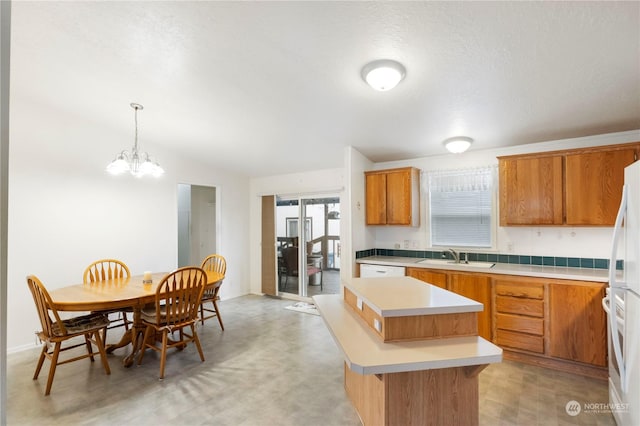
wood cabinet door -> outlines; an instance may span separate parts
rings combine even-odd
[[[566,155],[566,225],[597,225],[612,226],[615,221],[624,182],[624,168],[635,161],[635,149],[629,148],[616,150]]]
[[[377,174],[365,174],[366,196],[366,225],[383,225],[387,224],[387,198],[386,194],[387,180],[387,175],[382,173]]]
[[[406,268],[406,275],[410,276],[425,282],[439,287],[445,289],[447,288],[447,274],[443,272],[437,272],[437,271],[419,268]]]
[[[386,206],[387,224],[392,225],[411,225],[412,221],[412,194],[411,171],[408,169],[390,172],[386,174]]]
[[[491,332],[492,328],[491,323],[492,314],[491,303],[491,277],[480,275],[449,273],[449,290],[456,293],[483,304],[485,309],[481,312],[478,312],[478,334],[482,337],[490,341],[492,340]]]
[[[563,158],[559,156],[544,157],[508,158],[499,160],[500,178],[500,225],[563,225]]]
[[[549,355],[555,357],[581,362],[603,367],[607,365],[607,331],[606,314],[602,308],[601,301],[605,294],[605,285],[581,285],[549,284],[549,325],[550,329],[549,350]]]

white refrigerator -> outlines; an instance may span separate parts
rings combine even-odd
[[[640,426],[640,162],[636,162],[625,169],[625,178],[622,200],[614,228],[612,249],[609,270],[609,286],[603,305],[608,314],[609,336],[609,398],[610,408],[619,426]],[[616,263],[619,257],[623,259],[623,271],[616,271]]]

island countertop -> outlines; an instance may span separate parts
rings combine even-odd
[[[452,337],[440,339],[386,343],[382,342],[352,309],[346,305],[340,295],[320,295],[312,297],[335,341],[342,352],[347,366],[353,372],[366,375],[415,371],[479,365],[501,362],[503,350],[479,336]]]
[[[381,277],[377,278],[353,278],[348,281],[344,282],[344,286],[369,306],[375,312],[382,317],[393,317],[423,315],[431,315],[470,312],[479,312],[483,310],[483,305],[473,300],[438,287],[426,284],[418,279],[410,277]]]

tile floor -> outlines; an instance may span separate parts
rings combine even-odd
[[[342,362],[340,354],[320,317],[283,309],[294,302],[259,296],[244,296],[220,303],[226,330],[222,333],[215,319],[208,321],[199,331],[203,343],[206,361],[202,364],[193,345],[180,352],[170,352],[167,362],[166,377],[162,382],[157,379],[159,364],[157,354],[147,353],[143,365],[124,368],[120,362],[125,349],[117,351],[109,357],[112,373],[107,377],[98,362],[81,361],[59,366],[50,397],[43,396],[48,363],[36,382],[31,379],[38,356],[38,349],[8,355],[8,425],[242,425],[251,426],[292,425],[360,425],[359,419],[346,397],[342,383]],[[573,418],[565,413],[565,405],[571,399],[583,403],[607,403],[607,388],[605,382],[511,362],[504,362],[489,367],[480,374],[480,425],[614,425],[611,413],[581,413]],[[111,332],[110,340],[115,339],[118,333]]]

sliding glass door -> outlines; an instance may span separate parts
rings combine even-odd
[[[278,264],[278,293],[293,295],[303,298],[323,293],[327,294],[339,292],[340,243],[339,228],[340,211],[339,197],[335,196],[325,197],[297,197],[293,198],[277,197],[276,204],[276,232]]]

